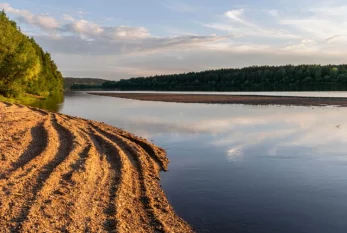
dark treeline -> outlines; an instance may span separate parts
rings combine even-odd
[[[70,89],[73,90],[100,90],[104,89],[103,84],[74,84],[72,85],[71,85]],[[110,81],[106,81],[105,83],[108,82]],[[115,88],[109,87],[113,89]]]
[[[7,97],[12,97],[16,98],[22,94],[27,93],[45,97],[55,92],[59,92],[63,90],[63,79],[61,74],[58,70],[56,65],[52,60],[50,54],[46,52],[36,43],[34,39],[22,34],[19,27],[17,27],[16,23],[7,17],[4,11],[0,11],[0,16],[0,95]]]
[[[101,84],[109,80],[93,78],[78,78],[68,77],[64,77],[64,89],[67,90],[71,89],[72,86],[76,87],[79,89],[83,89],[88,88],[86,89],[95,88],[100,88]]]
[[[251,91],[292,90],[320,91],[329,90],[347,90],[347,65],[300,65],[296,66],[290,65],[284,66],[254,66],[245,68],[229,69],[212,70],[200,72],[193,72],[181,74],[154,76],[146,78],[142,77],[127,79],[123,79],[119,81],[109,81],[102,84],[102,88],[115,88],[123,90],[147,90],[192,91],[238,91],[243,90]]]

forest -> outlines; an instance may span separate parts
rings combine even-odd
[[[9,19],[4,11],[0,11],[0,16],[0,97],[19,99],[27,95],[36,96],[40,98],[45,98],[55,93],[63,91],[63,79],[62,75],[58,70],[56,65],[48,52],[44,52],[42,48],[36,43],[34,39],[27,36],[22,33],[16,22]]]
[[[243,90],[252,91],[271,91],[276,90],[280,91],[303,90],[309,91],[340,90],[347,90],[347,65],[286,65],[284,66],[255,66],[244,68],[225,69],[215,70],[211,70],[200,72],[194,72],[179,74],[154,76],[150,77],[140,77],[128,79],[123,79],[119,81],[109,81],[102,84],[102,88],[109,88],[125,90],[156,90],[183,91],[187,90],[192,91],[239,91]],[[78,89],[78,86],[73,87]]]

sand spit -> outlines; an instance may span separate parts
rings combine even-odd
[[[89,94],[102,96],[106,96],[129,99],[148,101],[176,102],[179,103],[198,103],[221,104],[237,104],[260,105],[284,105],[307,106],[320,106],[333,105],[337,106],[346,107],[347,105],[347,98],[319,97],[300,97],[278,96],[271,96],[249,95],[228,95],[206,94],[188,94],[144,93],[108,93],[90,92]]]
[[[160,170],[166,170],[169,162],[164,151],[143,139],[121,130],[102,123],[17,105],[0,102],[0,232],[137,232],[193,232],[189,225],[175,214],[160,186],[159,179]]]

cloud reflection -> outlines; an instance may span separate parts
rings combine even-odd
[[[201,109],[196,112],[192,112],[195,110],[181,109],[178,119],[173,115],[169,117],[157,116],[159,117],[144,116],[140,118],[138,116],[128,119],[128,123],[134,126],[135,130],[147,131],[147,137],[157,137],[164,135],[175,135],[176,140],[184,140],[189,135],[196,138],[207,136],[210,140],[203,140],[202,143],[219,148],[223,148],[226,152],[227,159],[231,161],[256,155],[246,152],[251,148],[257,147],[260,154],[273,157],[282,156],[292,149],[300,147],[311,148],[315,148],[317,154],[330,153],[341,153],[347,149],[344,145],[347,145],[347,131],[343,128],[347,123],[345,116],[347,110],[340,108],[325,107],[319,108],[303,107],[269,106],[265,107],[249,106],[224,106],[200,105]],[[335,126],[340,125],[340,128]]]
[[[86,98],[82,96],[79,100],[78,106],[74,105],[69,106],[69,100],[64,104],[62,112],[74,115],[74,112],[85,113],[85,117],[106,122],[157,142],[164,141],[165,147],[170,147],[170,143],[175,143],[175,147],[183,144],[191,146],[214,148],[219,151],[223,151],[229,161],[235,159],[239,161],[252,157],[259,157],[282,158],[298,154],[312,156],[329,155],[329,157],[343,159],[347,146],[347,109],[335,107],[304,107],[282,106],[217,105],[201,104],[185,104],[154,102],[146,102],[105,97],[96,97]],[[107,108],[107,118],[103,115]],[[93,112],[88,110],[93,105]],[[110,108],[107,106],[115,106]]]

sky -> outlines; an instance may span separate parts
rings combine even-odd
[[[103,78],[113,80],[134,77],[188,72],[224,68],[232,68],[259,65],[312,64],[338,64],[347,63],[347,2],[339,0],[224,0],[124,0],[61,0],[57,1],[45,0],[9,0],[0,3],[0,8],[4,9],[11,19],[17,21],[21,29],[26,35],[33,36],[40,45],[51,54],[64,76]]]

